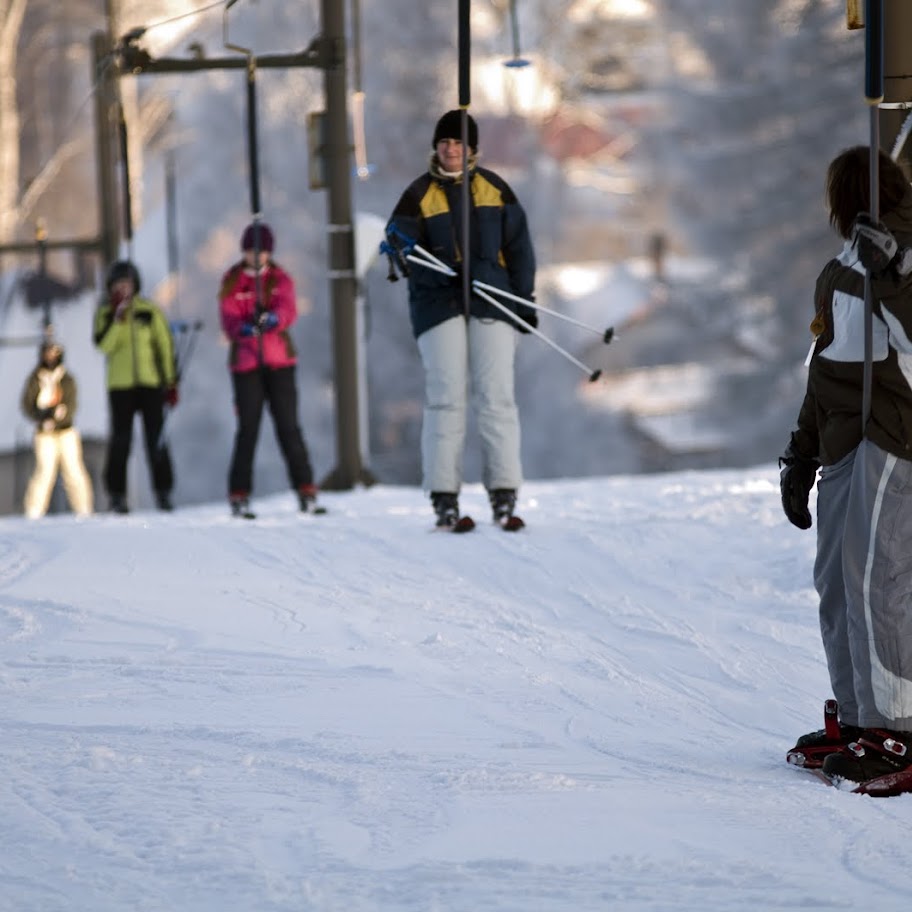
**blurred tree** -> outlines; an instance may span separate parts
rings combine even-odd
[[[17,75],[17,56],[20,32],[26,7],[26,0],[0,0],[0,242],[9,240],[16,224],[18,201],[20,157],[19,152],[19,114],[16,97]]]

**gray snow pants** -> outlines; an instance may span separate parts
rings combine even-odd
[[[422,433],[422,456],[423,486],[425,490],[458,493],[461,487],[469,389],[475,406],[482,452],[482,483],[490,490],[501,488],[517,489],[522,481],[520,457],[520,424],[514,394],[514,363],[517,332],[510,324],[500,320],[465,319],[459,315],[423,333],[417,340],[425,372],[425,399]]]
[[[845,581],[847,633],[860,726],[879,727],[912,732],[912,462],[887,453],[866,439],[856,450],[848,494],[843,537],[843,570]]]
[[[833,695],[838,702],[840,719],[845,724],[858,725],[858,703],[855,693],[854,671],[849,644],[846,587],[843,571],[843,555],[847,513],[856,449],[834,465],[821,468],[817,484],[817,549],[814,570],[814,584],[819,597],[819,617],[822,641],[826,657]]]

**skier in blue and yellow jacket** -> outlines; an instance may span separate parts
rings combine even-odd
[[[140,296],[141,280],[137,268],[131,261],[123,260],[111,264],[106,281],[107,296],[96,311],[94,323],[94,342],[107,358],[106,374],[110,411],[111,429],[104,472],[104,480],[112,511],[127,513],[127,464],[131,448],[134,416],[138,411],[142,418],[147,456],[158,509],[172,510],[171,496],[174,480],[170,455],[162,435],[165,405],[176,406],[178,398],[173,340],[168,322],[160,309],[151,301]]]
[[[488,491],[495,517],[499,522],[512,515],[522,477],[520,454],[520,427],[514,392],[514,359],[517,334],[537,325],[535,308],[509,302],[519,322],[474,294],[466,316],[462,286],[463,147],[461,137],[462,113],[456,110],[445,113],[435,126],[429,169],[406,188],[389,219],[388,233],[408,237],[456,271],[455,278],[415,264],[408,277],[410,320],[425,370],[425,398],[422,432],[422,468],[424,489],[429,492],[440,527],[454,526],[459,514],[458,497],[461,485],[468,388],[472,387],[482,451],[482,481]],[[468,116],[470,207],[470,277],[527,300],[534,299],[535,256],[525,213],[513,190],[497,173],[477,165],[478,129],[474,119]]]

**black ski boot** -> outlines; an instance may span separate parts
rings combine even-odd
[[[169,512],[173,512],[173,505],[170,497],[170,493],[166,491],[159,491],[156,495],[156,500],[157,506],[160,511]]]
[[[112,512],[119,514],[129,514],[129,509],[125,495],[117,494],[110,494],[110,508]]]
[[[436,526],[442,529],[450,529],[456,526],[459,518],[458,494],[443,492],[431,492],[431,499],[432,505],[437,517]]]
[[[489,491],[489,499],[492,509],[494,521],[501,524],[507,521],[513,515],[516,504],[516,491],[513,489],[495,489]]]
[[[523,520],[515,514],[517,494],[515,489],[494,489],[489,491],[489,499],[492,509],[493,521],[503,529],[509,531],[517,531],[523,528],[525,524]]]

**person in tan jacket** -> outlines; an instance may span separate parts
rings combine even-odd
[[[39,363],[26,380],[21,399],[22,412],[35,423],[34,445],[35,467],[25,492],[24,511],[28,518],[40,518],[47,512],[53,490],[59,471],[71,510],[78,515],[89,515],[93,509],[93,491],[91,481],[84,465],[81,438],[74,424],[77,401],[76,381],[63,364],[64,347],[49,339],[42,344],[39,355]]]

